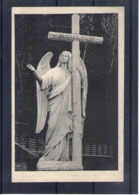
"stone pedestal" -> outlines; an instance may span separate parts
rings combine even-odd
[[[83,170],[82,164],[81,166],[78,162],[74,161],[47,161],[42,158],[38,161],[37,166],[37,171],[70,171]]]

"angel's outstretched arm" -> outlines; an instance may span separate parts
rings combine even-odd
[[[42,84],[42,78],[37,72],[34,67],[30,64],[27,65],[28,69],[30,69],[33,73],[33,74],[40,85]]]
[[[36,79],[41,86],[42,83],[42,77],[38,74],[36,70],[34,71],[33,72],[33,73]]]

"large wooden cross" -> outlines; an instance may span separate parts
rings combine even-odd
[[[72,42],[72,64],[74,68],[72,69],[75,70],[79,65],[80,56],[80,52],[79,43],[82,42],[87,43],[102,44],[103,40],[103,38],[102,37],[98,37],[81,35],[79,34],[80,30],[80,16],[77,14],[73,14],[72,17],[72,34],[60,33],[53,32],[49,32],[48,37],[48,39],[55,40],[68,41]],[[82,138],[79,132],[80,132],[82,127],[81,120],[81,98],[80,87],[79,87],[77,82],[76,71],[73,71],[72,74],[73,94],[73,103],[72,101],[73,107],[74,118],[73,121],[73,127],[72,154],[72,161],[76,161],[80,166],[82,170]]]

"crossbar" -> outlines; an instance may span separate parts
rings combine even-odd
[[[48,35],[48,39],[52,40],[67,41],[72,42],[73,40],[77,40],[81,42],[87,43],[102,44],[103,42],[103,37],[91,36],[90,36],[75,34],[62,33],[56,32],[49,32]]]

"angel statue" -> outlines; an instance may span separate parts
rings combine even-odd
[[[72,57],[71,53],[67,51],[63,51],[59,56],[59,60],[55,68],[50,68],[50,61],[53,55],[50,51],[43,56],[38,65],[37,70],[30,64],[26,65],[33,73],[36,79],[37,99],[37,117],[36,134],[40,133],[44,128],[47,120],[48,126],[46,131],[45,148],[42,156],[39,160],[38,165],[42,161],[70,161],[70,144],[69,140],[72,139],[73,130],[72,123],[74,117],[72,103],[72,71],[74,70],[74,66],[72,69]],[[81,96],[82,122],[85,118],[85,113],[87,90],[87,74],[85,66],[82,60],[80,58],[80,64],[79,68],[74,71],[78,71],[78,78],[80,81]]]

